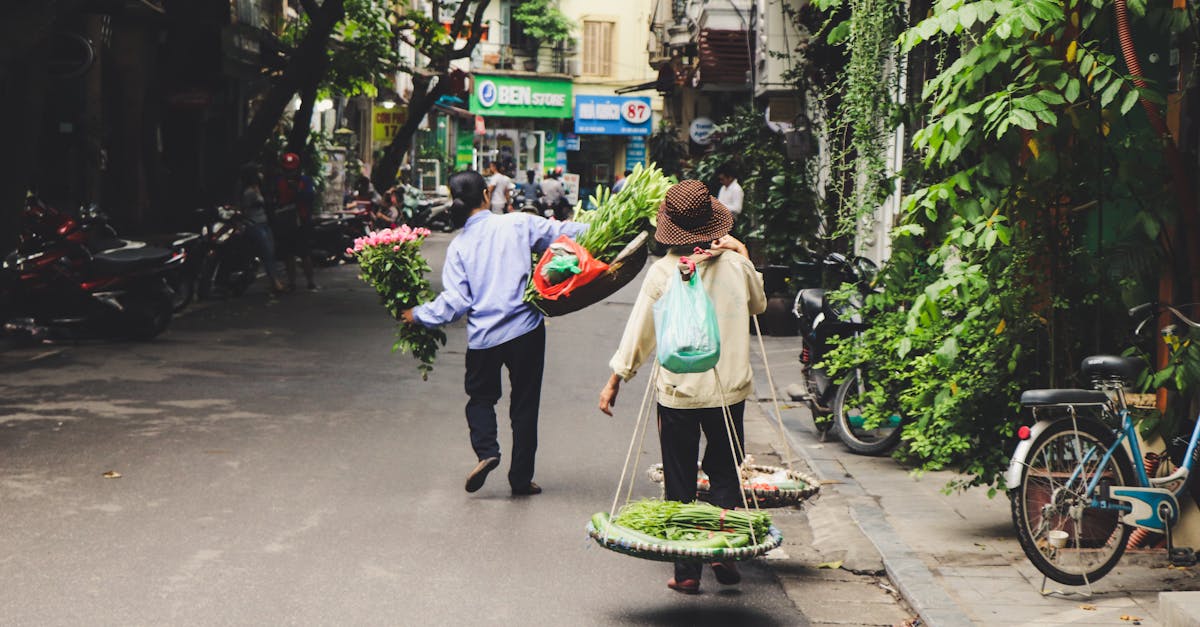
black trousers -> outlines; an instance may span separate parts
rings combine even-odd
[[[526,334],[498,346],[486,349],[468,349],[466,356],[465,390],[469,398],[466,408],[466,414],[472,446],[479,460],[501,456],[497,435],[497,418],[495,407],[501,396],[501,367],[508,369],[511,392],[509,412],[513,435],[512,456],[508,477],[511,487],[522,488],[528,485],[533,478],[537,445],[537,428],[545,355],[545,324]]]
[[[740,476],[737,471],[743,457],[730,447],[730,438],[722,408],[680,409],[667,408],[659,404],[658,409],[660,444],[663,462],[665,499],[689,503],[696,500],[696,467],[701,432],[707,441],[701,465],[710,482],[710,503],[728,509],[743,505]],[[745,450],[743,420],[745,401],[729,406],[735,428],[734,444]],[[700,579],[702,564],[693,562],[675,562],[675,576],[677,581],[684,579]]]

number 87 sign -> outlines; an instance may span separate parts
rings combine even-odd
[[[626,102],[622,108],[621,113],[622,117],[627,123],[636,125],[641,124],[649,120],[652,114],[651,106],[644,102],[631,100]]]

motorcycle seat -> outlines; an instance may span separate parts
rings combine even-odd
[[[119,274],[140,271],[154,268],[162,265],[172,256],[172,252],[166,249],[146,246],[138,248],[127,248],[99,253],[93,256],[92,268],[94,272],[101,274]]]
[[[800,314],[810,319],[814,318],[822,311],[825,300],[826,290],[819,288],[807,288],[799,291],[800,310]]]

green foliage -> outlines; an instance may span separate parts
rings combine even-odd
[[[552,45],[562,42],[569,41],[576,26],[559,8],[556,0],[526,0],[518,5],[512,12],[512,18],[523,26],[525,35],[535,41],[540,45]]]
[[[894,395],[881,395],[871,412],[885,416],[897,401],[907,421],[899,454],[924,470],[958,464],[969,476],[961,485],[1000,485],[1018,409],[1014,402],[1023,388],[1071,385],[1082,356],[1113,347],[1127,324],[1120,312],[1157,262],[1128,261],[1131,248],[1153,258],[1157,234],[1174,218],[1160,181],[1146,180],[1157,151],[1147,130],[1123,122],[1141,96],[1161,100],[1156,92],[1136,88],[1111,50],[1108,3],[1101,0],[942,0],[920,21],[897,37],[904,53],[945,51],[937,73],[925,83],[912,142],[920,160],[903,173],[912,185],[893,236],[893,256],[880,278],[887,291],[869,299],[864,314],[873,325],[856,343],[845,343],[828,358],[834,372],[863,366]],[[1123,204],[1137,216],[1117,232],[1120,242],[1110,251],[1095,250],[1085,236],[1096,207],[1104,203]],[[847,99],[856,92],[848,74]],[[859,31],[850,28],[848,46]]]
[[[679,129],[664,120],[648,139],[648,148],[650,161],[659,165],[665,175],[671,177],[678,177],[683,173],[684,163],[687,156],[687,146],[680,138]]]
[[[345,16],[335,31],[334,40],[327,50],[327,71],[320,86],[320,96],[338,94],[347,96],[364,95],[373,97],[378,93],[377,85],[387,84],[392,73],[399,68],[399,60],[392,23],[395,19],[395,3],[385,0],[345,0]],[[309,16],[302,12],[299,19],[290,22],[282,37],[285,44],[295,45],[303,39],[310,26]]]
[[[828,175],[833,182],[829,190],[837,211],[836,234],[852,235],[869,222],[893,189],[892,173],[887,171],[885,156],[888,152],[897,109],[892,96],[897,91],[896,52],[895,39],[903,27],[902,15],[906,3],[895,0],[826,0],[815,4],[827,17],[805,43],[804,53],[810,64],[822,58],[838,66],[835,73],[811,67],[801,69],[797,78],[803,88],[814,82],[825,133],[828,140]]]
[[[827,220],[826,207],[815,193],[815,167],[811,163],[789,159],[785,153],[783,137],[770,129],[761,114],[750,107],[742,107],[715,129],[710,152],[697,162],[689,176],[705,182],[715,189],[718,185],[716,174],[718,169],[727,165],[733,167],[744,193],[743,210],[734,232],[751,243],[760,242],[768,263],[788,265],[807,257],[806,251],[822,252],[831,244],[822,234]]]

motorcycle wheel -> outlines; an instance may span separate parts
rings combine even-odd
[[[196,279],[183,277],[173,284],[172,287],[174,294],[172,301],[173,312],[178,313],[182,311],[192,302],[195,297],[198,282]]]
[[[256,257],[251,259],[243,271],[230,281],[229,288],[230,294],[235,297],[239,297],[245,293],[254,282],[257,277],[258,270],[260,266],[260,260]]]
[[[831,407],[833,430],[846,447],[856,454],[873,456],[882,454],[890,450],[900,441],[902,433],[902,419],[897,415],[890,417],[882,423],[871,428],[866,428],[863,421],[863,415],[858,399],[869,390],[870,383],[856,373],[852,373],[839,387]]]
[[[197,300],[206,300],[211,297],[219,265],[216,255],[209,255],[202,262],[198,277],[195,282],[195,290]]]
[[[122,323],[124,334],[131,339],[143,341],[153,339],[165,331],[168,327],[173,315],[173,303],[171,297],[165,293],[131,295],[123,305]]]

